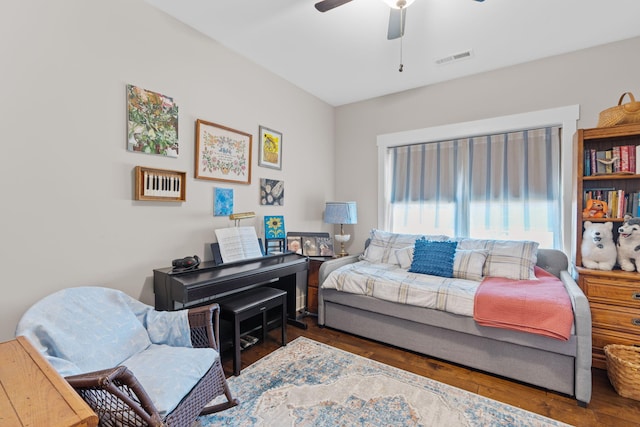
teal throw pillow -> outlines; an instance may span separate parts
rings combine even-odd
[[[432,275],[451,278],[453,277],[454,261],[457,245],[457,241],[432,241],[421,238],[415,241],[413,258],[409,272]]]

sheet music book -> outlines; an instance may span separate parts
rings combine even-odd
[[[224,263],[242,260],[262,257],[262,251],[259,244],[255,228],[251,226],[245,227],[236,227],[217,229],[215,231],[219,246],[222,259]]]

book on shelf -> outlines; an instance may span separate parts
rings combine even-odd
[[[596,151],[595,149],[591,149],[589,150],[590,156],[590,160],[591,166],[590,171],[591,169],[591,174],[594,175],[596,174]]]
[[[616,172],[620,171],[621,165],[621,147],[617,146],[612,148],[612,158],[614,159],[613,166],[613,172]]]
[[[583,155],[584,155],[584,159],[583,172],[584,176],[590,176],[592,175],[591,170],[591,155],[589,150],[584,150]]]
[[[640,145],[623,145],[613,147],[607,150],[585,149],[583,167],[584,176],[589,176],[622,173],[628,174],[629,173],[637,174],[640,170]]]
[[[629,147],[627,146],[621,146],[620,148],[619,146],[620,152],[620,171],[625,172],[629,171]]]
[[[627,192],[621,189],[607,188],[598,188],[596,189],[585,189],[583,192],[583,210],[587,205],[587,201],[591,199],[597,200],[601,200],[607,203],[608,207],[607,218],[623,218],[627,214],[631,215],[635,217],[640,217],[640,192]]]

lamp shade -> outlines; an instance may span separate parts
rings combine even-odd
[[[326,202],[324,222],[330,224],[357,224],[357,207],[356,202]]]

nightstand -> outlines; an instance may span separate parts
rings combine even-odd
[[[319,276],[319,270],[322,263],[333,258],[323,257],[309,257],[307,284],[307,297],[306,308],[307,314],[317,315],[318,311],[318,298]]]
[[[79,395],[55,369],[51,366],[37,349],[22,335],[13,340],[0,343],[0,391],[0,426],[26,426],[93,427],[98,425],[98,417]]]

